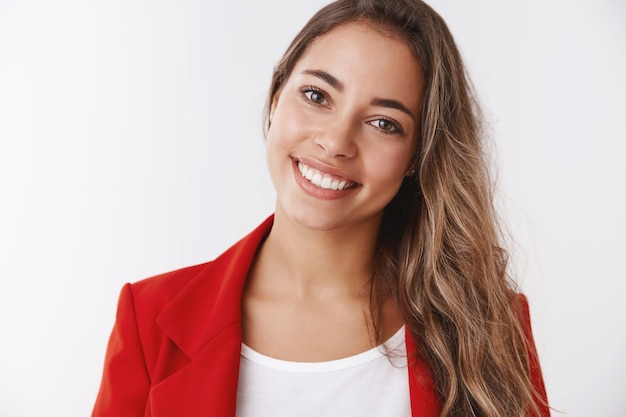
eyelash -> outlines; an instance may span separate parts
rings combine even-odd
[[[382,117],[366,122],[376,128],[378,131],[385,135],[403,135],[404,131],[400,124],[394,120],[390,118],[386,117]],[[326,103],[328,100],[326,92],[318,87],[310,85],[301,88],[300,91],[306,101],[315,106],[320,106],[325,107],[325,104],[316,102],[310,98],[309,94],[315,93],[320,95]],[[382,121],[390,123],[392,127],[392,130],[387,130],[373,124],[373,123],[377,121]]]
[[[326,92],[319,88],[314,86],[305,86],[300,90],[304,97],[306,101],[316,106],[326,106],[322,103],[319,103],[315,101],[310,98],[309,94],[315,93],[321,95],[323,99],[323,101],[328,101]]]
[[[373,125],[372,122],[383,121],[391,124],[392,130],[387,130],[382,128],[378,126],[373,126],[376,128],[382,133],[386,135],[403,135],[404,131],[401,126],[401,125],[392,119],[385,117],[381,117],[367,122],[368,124]]]

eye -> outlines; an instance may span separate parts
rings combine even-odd
[[[375,127],[381,131],[385,134],[402,134],[403,130],[400,125],[396,122],[390,119],[384,118],[380,118],[367,122],[371,125]]]
[[[328,101],[324,92],[318,88],[309,86],[302,89],[302,93],[308,101],[314,104],[324,106],[328,105]]]

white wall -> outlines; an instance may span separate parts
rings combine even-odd
[[[59,0],[55,2],[0,0],[0,397],[0,416],[88,416],[98,387],[106,342],[113,321],[118,292],[123,283],[213,258],[272,212],[274,193],[265,170],[260,116],[272,67],[294,34],[325,1],[209,1],[120,0],[102,1]],[[552,405],[572,417],[626,415],[626,325],[626,303],[622,302],[626,278],[626,164],[622,163],[626,138],[626,49],[626,6],[621,0],[530,0],[525,2],[433,0],[431,4],[446,18],[462,50],[487,111],[497,145],[502,209],[516,242],[515,263],[522,287],[530,298],[536,339]]]

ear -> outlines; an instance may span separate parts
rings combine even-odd
[[[414,177],[417,171],[416,167],[417,163],[417,161],[413,160],[415,161],[412,161],[407,170],[405,173],[405,177]]]
[[[272,121],[275,110],[278,104],[278,99],[280,94],[280,90],[279,90],[273,96],[269,111],[269,119],[270,123]]]

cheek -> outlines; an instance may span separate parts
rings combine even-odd
[[[301,113],[288,106],[284,106],[276,111],[268,133],[267,139],[268,145],[286,146],[296,143],[306,136],[306,131],[305,126],[307,125],[306,120]]]
[[[277,108],[267,135],[266,144],[266,160],[270,171],[275,170],[291,157],[293,153],[307,136],[305,129],[303,129],[304,123],[300,114],[292,109],[291,106],[284,106],[281,108]]]
[[[368,153],[370,156],[369,160],[365,162],[365,166],[371,168],[370,173],[374,178],[378,178],[379,182],[394,188],[400,186],[404,178],[409,167],[410,157],[412,153],[410,148],[395,149],[391,150],[378,147],[377,149],[373,149]]]

